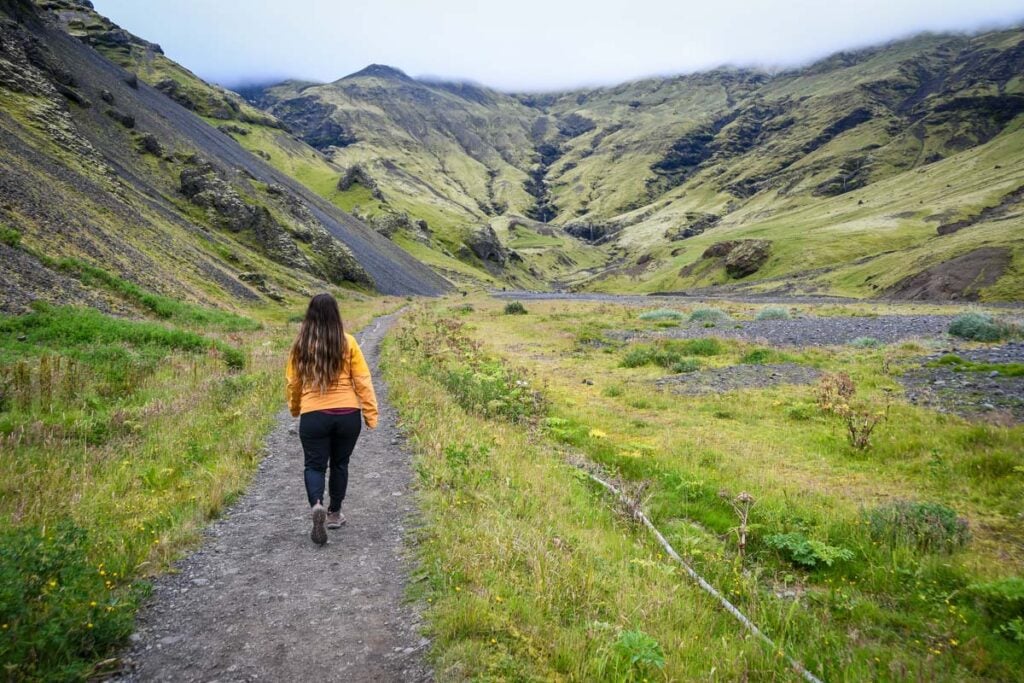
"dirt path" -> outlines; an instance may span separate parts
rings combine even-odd
[[[268,440],[268,453],[249,491],[224,518],[211,526],[205,546],[178,564],[180,572],[157,580],[152,598],[142,610],[124,676],[131,681],[398,681],[430,680],[422,655],[428,642],[418,634],[419,620],[413,608],[403,603],[406,564],[404,560],[403,525],[414,509],[409,489],[410,477],[409,454],[400,446],[395,417],[378,371],[379,343],[396,317],[380,317],[357,336],[374,375],[382,412],[378,430],[364,432],[351,459],[349,492],[345,504],[348,525],[330,532],[329,544],[318,548],[309,539],[310,522],[302,480],[303,454],[289,414],[283,413]]]

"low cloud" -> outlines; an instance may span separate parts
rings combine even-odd
[[[615,83],[644,76],[685,73],[722,65],[796,66],[841,50],[871,45],[923,32],[967,32],[1014,25],[1024,19],[1020,0],[984,0],[970,3],[959,0],[719,0],[712,2],[685,0],[601,0],[569,2],[525,0],[515,3],[484,3],[477,0],[434,0],[428,3],[400,0],[354,3],[329,0],[217,0],[184,0],[140,3],[136,0],[95,0],[96,9],[139,36],[162,44],[167,54],[204,77],[227,85],[292,77],[328,82],[375,62],[397,66],[410,74],[470,80],[505,90],[532,91]]]

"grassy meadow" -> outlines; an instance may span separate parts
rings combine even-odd
[[[40,305],[23,316],[0,316],[0,558],[0,656],[5,680],[80,680],[116,669],[115,649],[132,632],[138,599],[146,594],[146,578],[168,569],[171,562],[200,540],[202,528],[244,490],[263,455],[264,439],[283,404],[283,364],[303,303],[226,312],[160,296],[86,264],[67,259],[58,266],[107,297],[118,317],[84,307]],[[395,307],[394,300],[338,291],[349,329],[358,329],[372,317]]]
[[[613,331],[658,331],[693,313],[688,306],[656,314],[618,304],[530,300],[522,310],[482,296],[420,304],[387,343],[385,374],[413,447],[425,526],[418,532],[419,566],[413,591],[424,602],[439,680],[786,680],[795,678],[782,653],[791,656],[824,680],[1016,680],[1024,663],[1024,532],[1019,503],[1024,495],[1024,427],[972,421],[909,404],[897,379],[935,347],[928,339],[883,345],[863,340],[840,347],[787,349],[722,339],[617,342]],[[789,385],[685,396],[654,383],[660,376],[779,361],[811,368],[832,378],[823,384]],[[688,562],[775,640],[782,652],[769,652],[695,585],[627,513],[576,466],[597,467],[629,493]],[[719,304],[733,320],[782,315],[752,304]],[[885,305],[817,306],[826,315],[872,315],[889,311]],[[902,312],[951,312],[951,307],[903,307]],[[866,445],[853,443],[869,424]],[[834,382],[845,376],[853,395]]]

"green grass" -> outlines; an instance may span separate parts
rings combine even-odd
[[[562,583],[533,585],[543,543],[521,545],[524,533],[581,539],[557,570],[597,590],[607,590],[605,571],[617,580],[615,598],[624,630],[640,629],[664,647],[667,678],[695,678],[708,673],[694,662],[736,661],[699,628],[693,644],[703,655],[670,646],[675,619],[650,603],[662,591],[623,580],[608,555],[611,535],[594,530],[595,500],[572,497],[559,463],[565,453],[600,463],[626,484],[646,482],[645,509],[674,545],[791,653],[828,681],[887,677],[895,670],[939,680],[1013,679],[1024,661],[1014,639],[1014,614],[987,606],[969,587],[995,581],[1012,581],[1024,568],[1016,540],[1024,536],[1013,502],[1024,494],[1024,428],[974,424],[907,404],[873,348],[799,352],[793,359],[825,370],[849,372],[857,386],[856,403],[889,410],[867,451],[848,445],[841,419],[817,409],[812,387],[780,387],[697,397],[677,396],[650,386],[651,370],[620,367],[623,356],[574,342],[579,319],[600,330],[627,327],[632,317],[621,307],[536,301],[529,325],[513,317],[492,317],[502,304],[476,299],[473,311],[488,324],[468,329],[483,347],[512,367],[529,366],[541,377],[549,407],[541,438],[502,426],[500,418],[453,412],[452,394],[416,371],[417,347],[398,344],[389,351],[392,386],[403,386],[399,407],[420,450],[421,472],[443,467],[433,454],[458,443],[486,444],[487,453],[471,471],[482,477],[472,488],[457,482],[420,481],[429,516],[421,565],[427,577],[428,620],[436,636],[434,658],[442,666],[462,667],[470,652],[478,663],[470,677],[500,676],[492,664],[510,659],[529,677],[571,676],[601,679],[607,672],[590,669],[601,630],[580,634],[577,624],[591,620],[587,605],[611,599]],[[720,493],[746,491],[755,499],[746,556],[737,557],[735,513]],[[510,592],[527,596],[528,606],[512,614],[472,596]],[[721,354],[703,357],[708,364],[730,363],[762,348],[729,342]],[[958,517],[967,519],[970,540],[947,546],[927,539],[956,530]],[[550,646],[509,647],[510,632],[544,634]],[[692,610],[688,583],[676,576],[673,602]],[[921,352],[915,347],[886,349],[896,365]],[[914,501],[905,511],[890,515],[879,507],[895,499]],[[522,561],[510,562],[503,539],[516,539]],[[799,605],[774,596],[784,589],[800,594]],[[648,540],[626,528],[620,531],[644,549]],[[458,576],[462,590],[453,595],[444,576]],[[417,321],[413,338],[430,329],[429,317]],[[485,483],[509,481],[507,492]],[[585,377],[600,378],[592,388],[580,383]],[[571,655],[561,655],[566,641],[574,643]],[[646,617],[641,624],[625,615],[641,613]],[[491,636],[502,646],[492,653]]]
[[[134,626],[135,608],[147,591],[147,578],[166,570],[181,553],[199,542],[203,526],[244,490],[264,452],[264,438],[281,406],[284,360],[295,326],[283,321],[297,310],[269,309],[258,322],[181,303],[159,322],[116,318],[91,309],[37,304],[36,310],[21,316],[0,316],[0,488],[0,659],[10,680],[72,681],[110,674],[111,652],[124,645]],[[392,301],[338,292],[349,327],[356,330],[376,311],[393,305]],[[133,302],[139,291],[113,280],[104,282],[82,279]],[[231,328],[231,344],[221,338]]]
[[[985,363],[966,360],[955,354],[947,354],[927,364],[932,367],[942,367],[947,366],[958,372],[997,372],[1004,377],[1017,377],[1024,376],[1024,363]]]
[[[217,309],[201,307],[168,297],[149,292],[122,278],[115,276],[100,268],[76,259],[65,258],[51,263],[55,268],[73,275],[87,286],[100,286],[148,311],[157,317],[179,324],[206,326],[231,332],[257,330],[261,324],[250,318]]]

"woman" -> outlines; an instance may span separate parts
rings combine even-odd
[[[361,431],[361,419],[371,430],[377,426],[378,407],[369,369],[355,338],[345,333],[337,302],[327,293],[314,296],[310,302],[297,338],[292,347],[286,372],[288,401],[292,416],[300,416],[299,436],[304,450],[305,468],[304,477],[308,500],[312,510],[312,540],[321,546],[327,542],[326,528],[338,528],[346,522],[341,507],[347,488],[349,459]],[[326,511],[322,504],[328,463],[330,467],[329,489],[330,501]]]

